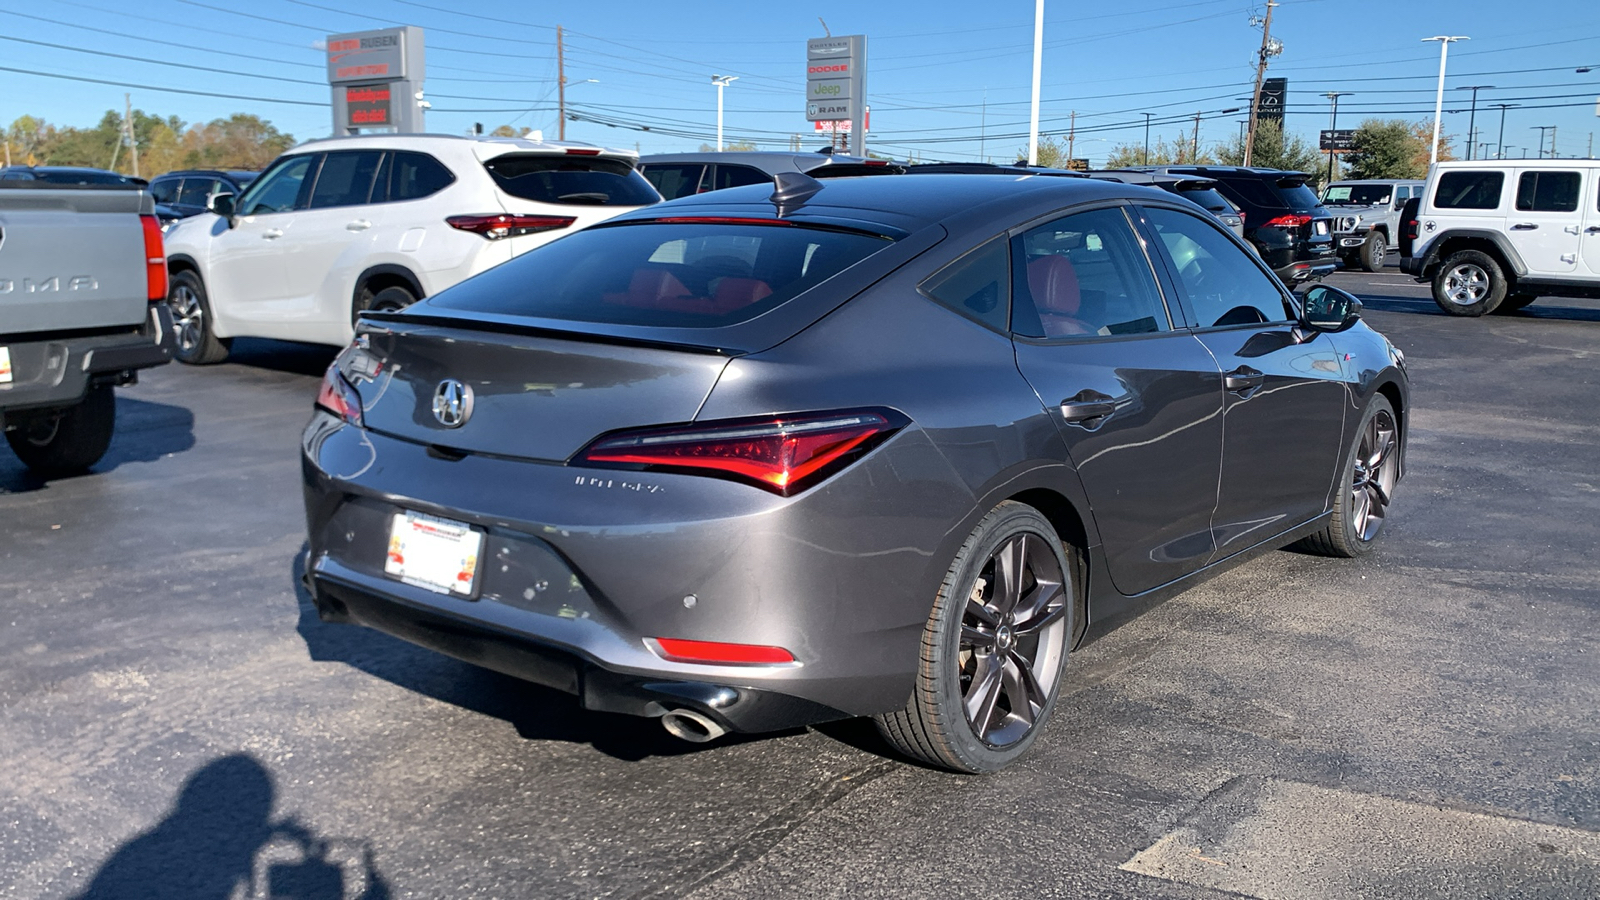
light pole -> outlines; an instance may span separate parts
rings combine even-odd
[[[1499,159],[1504,158],[1504,144],[1503,142],[1506,110],[1518,106],[1518,104],[1506,103],[1493,104],[1493,106],[1500,109],[1500,120],[1496,158]]]
[[[1538,154],[1537,158],[1544,159],[1545,132],[1554,130],[1555,126],[1531,126],[1529,130],[1539,130],[1541,133]],[[1552,158],[1554,155],[1554,148],[1552,145]]]
[[[1044,0],[1036,0],[1035,28],[1030,113],[1030,125],[1028,149],[1028,165],[1038,165],[1038,146],[1043,42],[1042,38],[1044,22]]]
[[[1441,35],[1423,39],[1423,42],[1438,41],[1441,45],[1441,53],[1436,102],[1435,118],[1430,155],[1430,165],[1438,162],[1438,152],[1442,119],[1442,109],[1448,45],[1453,42],[1463,40],[1470,40],[1465,36],[1445,36]]]
[[[1473,160],[1473,145],[1475,130],[1475,122],[1476,102],[1478,91],[1495,88],[1491,85],[1474,85],[1470,86],[1457,86],[1457,90],[1472,90],[1471,111],[1469,115],[1468,152],[1468,160]]]
[[[1149,165],[1149,138],[1150,124],[1152,113],[1146,112],[1141,114],[1146,118],[1144,133],[1144,139],[1142,159],[1142,165]]]
[[[1322,95],[1330,99],[1332,106],[1330,124],[1330,132],[1337,129],[1337,111],[1338,101],[1341,96],[1352,95],[1353,92],[1346,92],[1330,91]],[[1328,178],[1329,185],[1334,181],[1335,162],[1336,154],[1330,146],[1329,153]]]
[[[720,153],[724,149],[723,130],[723,90],[740,76],[713,75],[710,79],[717,89],[717,149]]]

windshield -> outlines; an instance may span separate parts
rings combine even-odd
[[[1324,204],[1353,205],[1361,205],[1365,206],[1386,204],[1390,202],[1393,192],[1393,186],[1380,184],[1336,184],[1327,189],[1323,197]]]
[[[641,206],[659,202],[660,198],[654,188],[625,160],[589,156],[508,154],[483,163],[500,189],[517,198],[545,203],[568,205]]]
[[[772,309],[892,243],[888,238],[789,225],[704,223],[640,224],[597,227],[573,234],[530,251],[418,304],[481,313],[599,323],[680,328],[722,327],[746,321]]]

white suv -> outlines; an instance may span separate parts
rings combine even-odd
[[[1454,315],[1475,316],[1524,308],[1541,296],[1600,297],[1600,160],[1544,160],[1442,162],[1431,168],[1419,211],[1401,224],[1411,245],[1411,257],[1403,261],[1404,272],[1432,284],[1434,298],[1441,308]]]
[[[659,202],[660,196],[635,169],[636,153],[577,144],[526,140],[390,134],[309,141],[280,157],[238,197],[223,193],[211,199],[211,212],[183,220],[166,235],[178,359],[194,364],[225,360],[233,336],[262,337],[342,346],[351,340],[355,315],[364,310],[401,308],[555,238],[634,208]]]

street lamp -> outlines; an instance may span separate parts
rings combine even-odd
[[[1430,155],[1430,165],[1437,163],[1443,109],[1442,111],[1448,45],[1453,42],[1471,39],[1465,36],[1448,36],[1441,35],[1423,39],[1423,43],[1436,41],[1441,43],[1441,54],[1437,93],[1435,118]]]
[[[1479,90],[1494,89],[1492,85],[1475,85],[1471,86],[1459,86],[1454,89],[1472,91],[1471,112],[1469,116],[1468,149],[1468,160],[1473,160],[1473,143],[1475,139],[1475,116],[1477,95]]]
[[[1153,114],[1148,112],[1142,113],[1145,118],[1144,142],[1142,160],[1143,165],[1149,165],[1149,139],[1150,121]]]
[[[720,153],[724,148],[723,133],[723,89],[739,78],[739,76],[714,75],[710,79],[717,89],[717,149]]]
[[[1497,141],[1497,150],[1496,159],[1504,159],[1504,146],[1503,139],[1504,135],[1505,115],[1507,109],[1516,107],[1520,104],[1504,103],[1500,103],[1491,105],[1500,109],[1501,114],[1500,118],[1499,135]]]
[[[1332,102],[1332,109],[1330,123],[1330,131],[1336,130],[1338,101],[1341,96],[1352,95],[1353,92],[1345,92],[1331,91],[1322,94]],[[1328,183],[1332,183],[1334,179],[1335,162],[1336,154],[1330,146],[1329,152]]]

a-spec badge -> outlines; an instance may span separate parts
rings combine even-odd
[[[436,419],[446,428],[457,428],[464,424],[472,414],[474,397],[471,387],[455,379],[446,379],[438,384],[433,395],[432,410]]]

